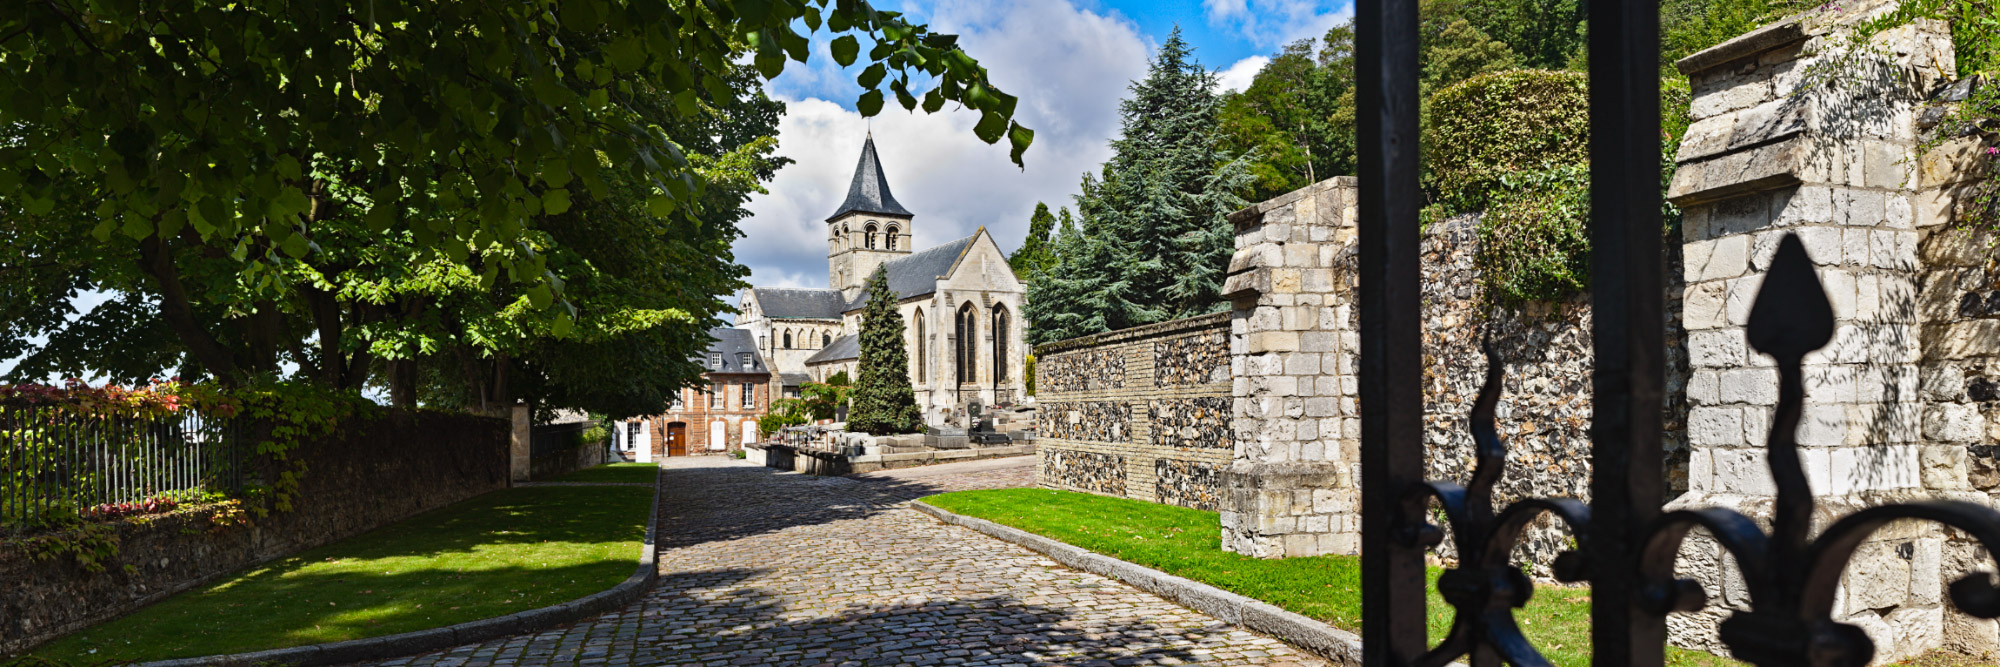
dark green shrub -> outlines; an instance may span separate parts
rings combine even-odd
[[[1490,205],[1479,224],[1475,263],[1480,273],[1484,298],[1494,305],[1515,306],[1531,301],[1556,301],[1585,290],[1589,285],[1590,247],[1586,228],[1589,214],[1589,180],[1586,166],[1568,165],[1541,171],[1503,173]]]
[[[1429,99],[1423,139],[1429,189],[1450,212],[1476,211],[1486,206],[1491,196],[1501,189],[1501,178],[1516,172],[1543,171],[1560,166],[1585,164],[1588,152],[1588,106],[1587,75],[1579,72],[1534,70],[1517,70],[1480,75],[1440,90]]]

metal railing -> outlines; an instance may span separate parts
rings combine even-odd
[[[0,532],[26,530],[68,518],[89,518],[131,511],[132,506],[163,499],[183,502],[189,494],[234,492],[243,489],[249,446],[238,420],[187,409],[161,416],[105,416],[52,405],[18,406],[0,405]]]
[[[1492,424],[1503,370],[1490,353],[1487,382],[1471,416],[1478,463],[1467,483],[1423,480],[1424,411],[1419,258],[1419,0],[1359,0],[1356,12],[1359,162],[1359,254],[1363,664],[1370,667],[1443,666],[1464,656],[1475,667],[1548,664],[1512,616],[1534,589],[1508,555],[1524,526],[1546,513],[1565,521],[1577,535],[1577,546],[1555,561],[1557,578],[1590,584],[1592,665],[1659,667],[1664,661],[1666,614],[1703,608],[1704,588],[1673,573],[1682,539],[1695,527],[1706,529],[1735,558],[1751,596],[1748,610],[1735,611],[1721,624],[1720,637],[1735,656],[1761,666],[1859,667],[1870,662],[1876,649],[1861,628],[1832,620],[1833,594],[1858,544],[1891,520],[1917,519],[1949,525],[1982,542],[1988,554],[2000,553],[2000,512],[1967,502],[1929,501],[1870,508],[1828,523],[1815,540],[1807,538],[1816,508],[1794,442],[1804,396],[1800,369],[1803,356],[1827,344],[1835,328],[1832,309],[1798,238],[1784,237],[1752,308],[1746,332],[1751,347],[1777,360],[1781,393],[1766,448],[1777,492],[1771,532],[1734,510],[1711,508],[1663,513],[1662,414],[1664,363],[1659,4],[1643,0],[1589,0],[1589,34],[1593,383],[1591,500],[1530,498],[1496,509],[1491,495],[1507,453]],[[1425,551],[1445,537],[1428,510],[1440,505],[1460,559],[1438,579],[1439,593],[1453,609],[1452,629],[1437,647],[1426,642]],[[1976,571],[1949,586],[1957,609],[1982,619],[2000,617],[2000,593],[1989,574]]]

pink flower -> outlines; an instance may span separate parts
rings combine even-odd
[[[1996,155],[2000,155],[2000,147],[1987,147],[1986,150],[1986,154],[1990,156]]]

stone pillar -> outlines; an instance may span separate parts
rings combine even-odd
[[[1805,471],[1820,506],[1816,525],[1864,507],[1920,494],[1920,443],[1927,424],[1919,397],[1918,235],[1915,226],[1915,111],[1953,65],[1949,34],[1936,25],[1906,27],[1878,36],[1875,50],[1847,53],[1839,44],[1844,26],[1887,10],[1893,3],[1875,0],[1815,11],[1690,56],[1677,64],[1693,83],[1692,119],[1668,197],[1684,210],[1684,323],[1692,370],[1688,383],[1689,490],[1673,507],[1727,506],[1767,523],[1775,491],[1764,450],[1778,390],[1774,363],[1745,343],[1744,326],[1768,263],[1784,233],[1800,235],[1833,304],[1838,330],[1829,346],[1805,359],[1806,406],[1798,434]],[[1862,547],[1848,572],[1835,617],[1865,629],[1878,646],[1878,661],[1894,661],[1938,646],[1940,622],[1940,535],[1930,526],[1896,525]],[[1705,582],[1712,606],[1702,612],[1670,616],[1670,637],[1676,645],[1719,651],[1715,623],[1748,598],[1726,555],[1706,538],[1691,538],[1683,553],[1682,572]]]
[[[1232,300],[1231,353],[1234,456],[1222,479],[1222,546],[1227,551],[1261,557],[1287,557],[1359,553],[1358,416],[1355,399],[1358,335],[1354,327],[1353,278],[1356,184],[1353,177],[1336,177],[1232,214],[1237,239],[1223,296]]]
[[[510,481],[516,484],[530,481],[531,471],[531,440],[532,430],[529,407],[525,405],[516,405],[511,408],[510,450]]]

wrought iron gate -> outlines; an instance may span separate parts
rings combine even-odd
[[[1526,523],[1546,512],[1570,523],[1579,545],[1555,561],[1557,577],[1591,585],[1593,665],[1658,667],[1664,663],[1665,614],[1702,608],[1706,595],[1696,582],[1674,578],[1673,567],[1683,536],[1703,527],[1736,559],[1751,593],[1751,610],[1734,614],[1721,625],[1721,638],[1737,657],[1762,666],[1861,667],[1875,650],[1861,629],[1832,620],[1832,594],[1857,545],[1889,521],[1920,518],[1964,530],[1994,553],[2000,546],[2000,512],[1964,502],[1934,501],[1871,508],[1833,522],[1815,539],[1807,539],[1814,506],[1794,440],[1804,396],[1800,368],[1804,355],[1827,344],[1834,332],[1833,313],[1803,246],[1795,236],[1783,240],[1753,307],[1747,333],[1752,348],[1778,360],[1781,396],[1767,446],[1778,495],[1771,533],[1737,512],[1716,508],[1662,514],[1663,270],[1661,232],[1658,0],[1589,0],[1589,47],[1593,346],[1592,502],[1532,498],[1495,511],[1490,494],[1507,454],[1492,425],[1502,368],[1490,354],[1487,383],[1471,417],[1478,466],[1467,484],[1423,481],[1423,410],[1419,283],[1418,0],[1359,0],[1356,15],[1360,175],[1360,301],[1363,524],[1364,663],[1370,667],[1435,666],[1466,656],[1474,667],[1548,664],[1515,625],[1512,611],[1528,602],[1533,585],[1507,557]],[[1428,521],[1432,501],[1443,507],[1461,561],[1437,582],[1454,615],[1453,627],[1440,645],[1431,648],[1425,637],[1425,550],[1442,540],[1443,530]],[[1984,572],[1954,581],[1949,596],[1960,611],[1984,618],[2000,617],[2000,590]]]

